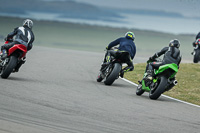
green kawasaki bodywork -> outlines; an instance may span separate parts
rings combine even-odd
[[[172,78],[176,75],[176,74],[178,71],[178,66],[174,63],[170,64],[166,64],[159,67],[159,69],[154,71],[154,74],[157,75],[160,73],[161,73],[166,70],[169,69],[175,70],[174,71],[174,73],[169,77]],[[145,91],[149,92],[150,90],[151,89],[147,86],[145,86],[145,82],[146,81],[142,80],[142,89]],[[157,83],[157,79],[153,79],[154,84],[156,81]],[[145,72],[144,77],[146,77],[147,73],[146,74]]]

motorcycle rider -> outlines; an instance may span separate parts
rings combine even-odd
[[[196,40],[192,43],[193,47],[196,47],[197,41],[199,38],[200,40],[200,31],[196,36]],[[194,50],[191,54],[193,55],[194,54]]]
[[[1,54],[1,59],[3,60],[7,57],[7,53],[8,49],[9,49],[16,44],[22,44],[27,47],[27,49],[28,51],[32,49],[32,44],[34,40],[34,35],[32,31],[33,23],[33,21],[29,19],[25,19],[23,22],[23,26],[15,28],[13,32],[9,33],[5,39],[5,41],[11,41],[7,44],[5,44],[1,46],[2,56]],[[21,66],[21,65],[25,63],[25,58],[19,62],[15,70],[15,72],[17,72]],[[13,41],[13,37],[15,36],[15,38]]]
[[[132,61],[136,53],[136,47],[134,41],[135,37],[134,33],[129,31],[125,35],[125,37],[121,37],[113,41],[108,45],[106,49],[107,49],[107,51],[105,55],[104,62],[103,62],[101,70],[107,65],[110,63],[110,57],[111,55],[115,55],[118,52],[128,52],[129,54],[128,56],[124,57],[128,66],[121,70],[120,74],[120,78],[121,76],[123,79],[124,72],[132,71],[134,68],[133,62]],[[115,46],[118,45],[120,46],[116,49],[118,50],[111,50],[111,48]]]
[[[159,66],[167,64],[174,63],[178,65],[178,67],[181,61],[181,57],[179,47],[180,47],[180,43],[179,40],[176,39],[172,40],[171,40],[169,44],[169,47],[164,47],[161,51],[156,53],[151,57],[150,56],[149,60],[154,60],[156,58],[161,57],[159,56],[164,55],[162,62],[152,62],[148,64],[147,64],[145,72],[147,72],[147,77],[146,75],[145,79],[148,80],[152,81],[154,72],[154,71],[152,70],[160,68],[159,67]]]

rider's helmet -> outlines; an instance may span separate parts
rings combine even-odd
[[[171,40],[169,44],[170,47],[174,47],[179,48],[180,47],[180,43],[178,39],[173,39],[175,40]]]
[[[129,31],[129,33],[128,31],[125,35],[126,38],[129,38],[133,40],[135,39],[135,37],[134,33]]]
[[[25,19],[23,22],[23,26],[26,26],[30,28],[31,30],[33,26],[33,21],[29,19]]]

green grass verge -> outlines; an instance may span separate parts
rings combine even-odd
[[[181,65],[180,63],[180,68],[176,76],[177,82],[178,80],[178,85],[166,92],[164,94],[172,97],[195,104],[200,105],[200,89],[199,85],[200,79],[200,64],[186,63],[182,63]],[[141,80],[143,77],[144,72],[146,67],[146,63],[138,63],[140,64],[135,64],[135,68],[134,71],[126,73],[124,76],[124,78],[125,78],[136,83],[138,83],[138,80]]]

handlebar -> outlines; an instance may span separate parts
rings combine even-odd
[[[150,63],[155,61],[156,62],[162,62],[162,59],[158,58],[156,58],[152,60],[147,60],[147,63]]]

